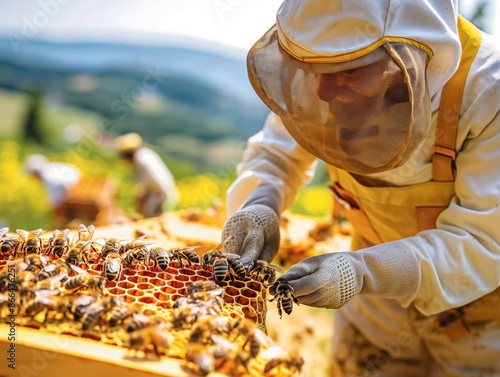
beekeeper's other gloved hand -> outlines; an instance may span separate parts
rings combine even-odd
[[[241,259],[243,263],[259,259],[271,262],[278,250],[280,241],[279,220],[275,211],[266,205],[256,204],[244,208],[236,212],[228,218],[223,228],[222,235],[223,240],[230,236],[231,238],[224,247],[225,251],[241,255]]]
[[[295,297],[302,303],[308,306],[336,309],[341,307],[359,293],[385,298],[396,299],[407,301],[417,291],[420,284],[420,271],[416,257],[411,250],[398,246],[398,241],[376,246],[355,252],[329,253],[307,258],[293,266],[278,279],[288,281],[293,288]],[[276,294],[277,282],[270,289],[271,294]]]

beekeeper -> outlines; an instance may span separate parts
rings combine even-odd
[[[32,154],[26,158],[24,165],[26,173],[33,176],[41,181],[47,192],[48,197],[51,204],[54,209],[60,206],[71,188],[73,188],[80,180],[80,173],[79,169],[72,165],[66,163],[56,162],[50,162],[46,156],[41,154]]]
[[[500,54],[496,42],[457,14],[457,0],[400,1],[344,0],[285,0],[278,11],[276,24],[250,50],[247,61],[250,80],[257,94],[272,111],[261,131],[250,139],[242,162],[238,167],[238,177],[228,192],[227,206],[231,215],[224,226],[223,237],[234,236],[225,250],[241,254],[243,259],[273,259],[279,246],[279,216],[293,201],[298,188],[311,178],[316,159],[324,160],[331,176],[336,216],[343,214],[355,228],[352,250],[307,258],[294,266],[281,277],[290,281],[301,304],[335,309],[334,363],[335,376],[473,376],[500,375],[500,141]]]
[[[142,138],[138,133],[129,133],[116,138],[116,145],[117,148],[123,158],[133,164],[139,186],[137,190],[137,194],[136,199],[139,213],[146,217],[160,216],[163,212],[173,209],[178,199],[178,194],[174,178],[171,172],[158,154],[151,149],[144,146]]]

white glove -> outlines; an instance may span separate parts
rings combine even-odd
[[[388,299],[394,299],[409,303],[419,289],[421,276],[419,264],[413,251],[404,247],[400,242],[395,241],[354,252],[342,252],[330,253],[307,258],[293,266],[277,280],[287,280],[293,288],[295,297],[305,305],[335,309],[340,308],[358,293],[370,295]],[[270,293],[274,295],[276,291],[277,283],[270,288]]]
[[[293,266],[283,275],[277,280],[287,280],[294,289],[294,294],[300,303],[311,306],[336,309],[341,307],[359,292],[360,288],[354,267],[350,261],[340,253],[330,253],[307,258]],[[276,292],[277,283],[270,288],[270,293],[274,295]]]
[[[236,212],[228,218],[223,228],[222,235],[223,240],[229,236],[233,236],[226,244],[223,249],[227,252],[234,253],[240,255],[243,263],[259,259],[271,262],[278,250],[280,241],[279,220],[276,212],[266,205],[256,204],[244,208]]]

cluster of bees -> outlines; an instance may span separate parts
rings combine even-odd
[[[127,333],[122,344],[133,350],[147,352],[151,350],[158,356],[169,353],[173,343],[172,332],[189,330],[183,358],[192,363],[199,372],[205,375],[214,370],[226,370],[226,372],[249,371],[249,365],[259,362],[257,358],[259,353],[266,352],[266,363],[260,369],[266,374],[277,370],[280,365],[293,371],[300,371],[303,361],[299,356],[286,353],[250,321],[243,318],[237,319],[220,315],[224,305],[223,290],[217,283],[228,279],[243,278],[248,275],[259,279],[266,288],[273,284],[277,285],[278,311],[281,317],[282,308],[287,314],[291,313],[294,301],[293,290],[289,284],[276,278],[280,269],[259,259],[246,266],[241,263],[238,255],[221,251],[227,239],[216,248],[204,254],[201,260],[192,247],[168,250],[143,242],[145,235],[129,242],[113,238],[105,239],[102,245],[93,239],[94,227],[81,224],[71,242],[68,237],[69,230],[55,230],[52,237],[45,243],[40,237],[45,232],[41,229],[31,231],[17,230],[18,237],[10,237],[8,228],[0,229],[0,247],[2,252],[12,255],[0,273],[0,312],[2,316],[7,304],[7,289],[17,292],[17,305],[20,315],[31,319],[40,318],[42,325],[54,321],[71,321],[81,323],[81,331],[121,328]],[[146,268],[166,270],[173,258],[182,268],[184,261],[189,264],[202,264],[206,271],[211,265],[213,280],[194,282],[186,288],[187,295],[176,300],[168,316],[146,315],[139,304],[125,305],[122,298],[111,295],[106,292],[107,281],[119,281],[124,270],[140,263]],[[89,262],[102,264],[102,275],[89,274],[82,266],[89,268]],[[9,279],[9,274],[13,269],[15,278],[13,282]]]

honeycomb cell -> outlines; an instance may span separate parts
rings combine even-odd
[[[168,268],[167,268],[165,272],[169,273],[173,275],[177,275],[179,274],[179,270],[171,267],[170,267]]]
[[[228,295],[224,295],[224,301],[227,303],[232,303],[230,304],[234,303],[234,299],[235,301],[234,297]]]
[[[194,275],[196,275],[196,271],[186,268],[183,268],[182,271],[183,274],[191,276]]]
[[[143,270],[138,272],[138,274],[141,276],[146,276],[152,278],[157,277],[158,274],[154,272],[150,271]]]
[[[149,290],[154,288],[154,285],[149,283],[142,283],[137,285],[137,288],[141,290]]]
[[[245,306],[249,304],[250,302],[250,300],[243,296],[237,296],[236,299],[236,303],[237,303],[241,305],[245,305]]]
[[[104,269],[103,268],[102,264],[92,264],[92,270],[99,272],[100,272]]]
[[[125,290],[118,287],[113,288],[109,289],[109,293],[113,294],[114,295],[121,295],[125,294],[126,291]]]
[[[136,271],[132,269],[124,269],[122,272],[123,275],[132,276],[136,275]]]
[[[184,297],[183,295],[175,294],[171,296],[172,303],[173,302],[174,302],[178,300],[179,298]]]
[[[173,275],[166,273],[162,273],[164,272],[156,274],[153,276],[156,277],[165,281],[169,281],[173,279],[174,278]]]
[[[254,281],[251,281],[247,283],[247,287],[252,290],[260,292],[262,285]]]
[[[242,291],[242,295],[249,298],[253,298],[257,297],[257,292],[254,291],[249,289],[243,289]]]
[[[154,297],[160,301],[170,301],[171,299],[170,295],[166,294],[162,292],[155,292],[153,295]]]
[[[136,285],[132,282],[127,281],[123,281],[118,284],[118,285],[120,288],[127,289],[134,288],[135,286]]]
[[[139,298],[138,301],[139,302],[146,304],[154,304],[156,301],[154,297],[148,296],[143,296]]]
[[[211,278],[212,277],[212,273],[211,271],[201,270],[196,273],[200,276],[202,276],[207,278]]]
[[[158,287],[165,286],[166,284],[165,280],[157,278],[154,278],[149,280],[149,283],[156,287]]]
[[[174,288],[167,286],[163,286],[165,287],[161,287],[160,289],[162,292],[172,294],[177,292],[178,291]]]
[[[167,285],[171,286],[171,287],[179,289],[179,288],[183,288],[185,284],[183,282],[172,280],[171,280],[167,282]]]
[[[180,274],[177,276],[177,280],[182,281],[188,281],[190,280],[189,277],[190,276],[180,275]]]
[[[225,292],[227,295],[234,296],[238,296],[239,294],[239,290],[230,286],[228,286],[225,288]]]
[[[236,281],[232,281],[228,283],[231,286],[237,288],[241,288],[239,289],[246,287],[246,284],[243,282],[235,280]]]
[[[138,297],[142,297],[144,294],[144,292],[142,290],[138,289],[129,289],[127,292],[128,295],[130,295]]]
[[[123,296],[125,299],[125,303],[130,304],[136,302],[136,297],[128,295]]]
[[[137,283],[139,276],[131,276],[127,278],[128,281],[133,283]]]

